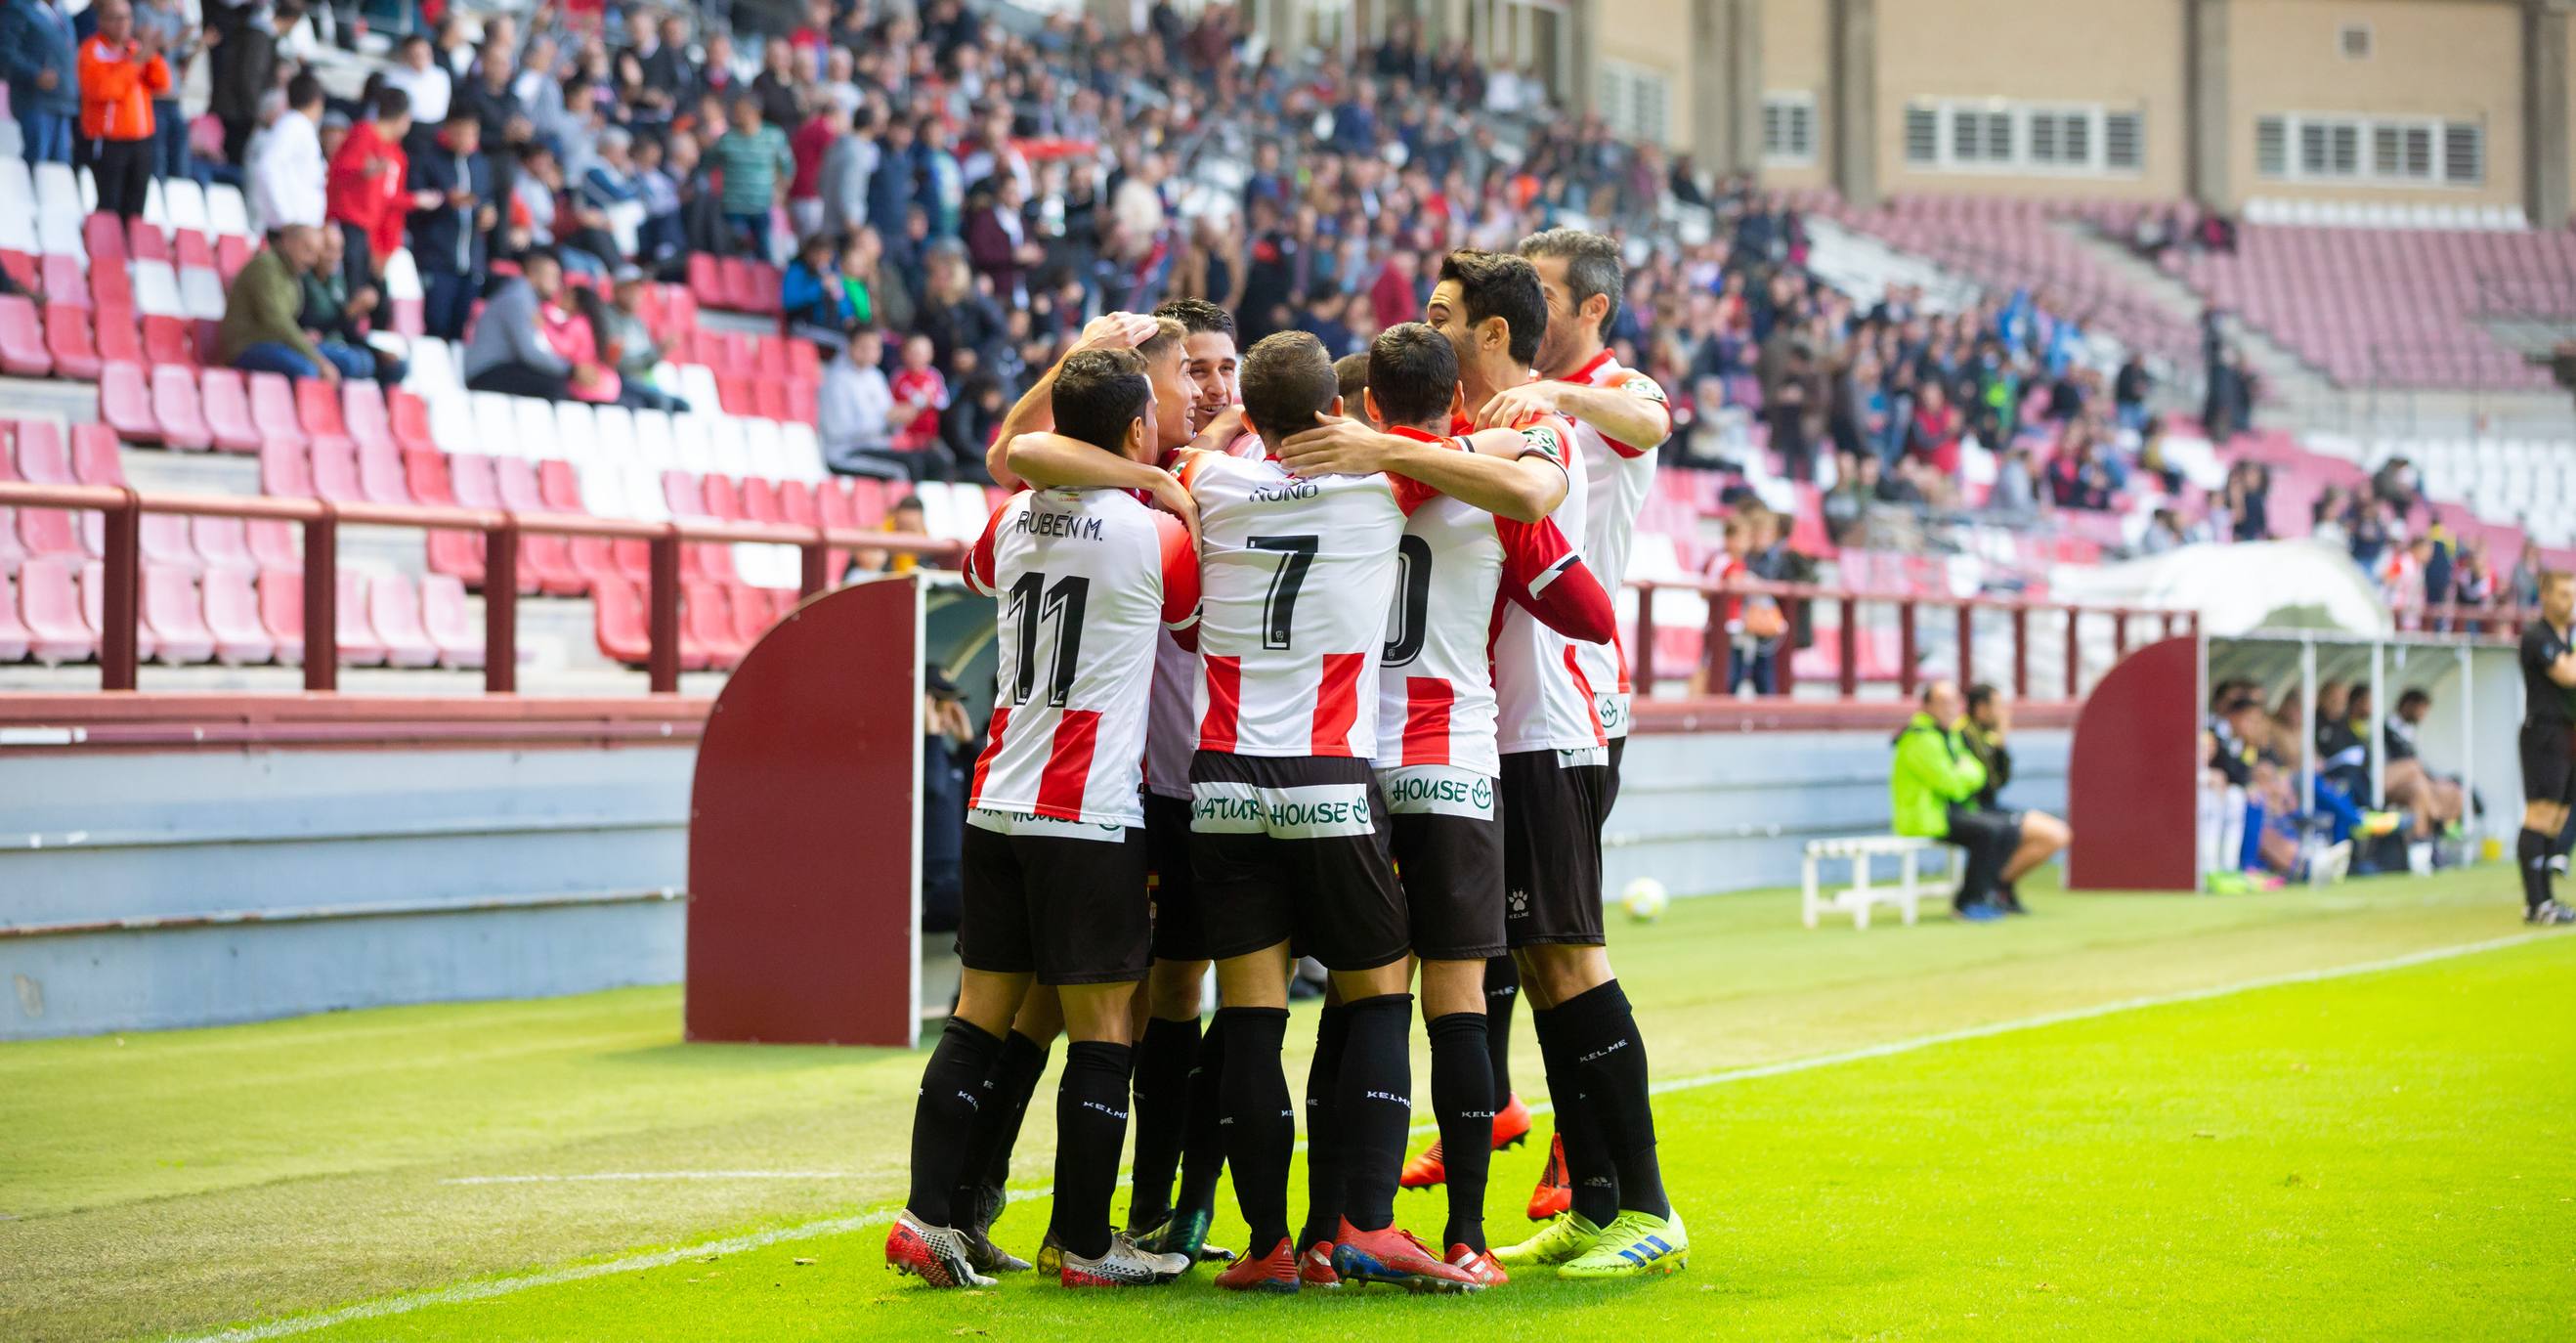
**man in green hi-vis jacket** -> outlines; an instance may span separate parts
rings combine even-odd
[[[1961,736],[1966,707],[1958,685],[1945,679],[1931,683],[1923,692],[1922,707],[1894,739],[1895,752],[1890,783],[1895,828],[1897,834],[1942,840],[1964,850],[1964,871],[1953,902],[1960,917],[1976,922],[2003,918],[2006,908],[1990,898],[2006,862],[2020,845],[2022,822],[2019,812],[1975,810],[1974,799],[1986,784],[1986,769]]]

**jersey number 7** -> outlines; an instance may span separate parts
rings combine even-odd
[[[1312,534],[1247,538],[1248,548],[1279,553],[1282,558],[1265,597],[1263,613],[1263,648],[1274,650],[1292,649],[1293,617],[1302,587],[1318,549],[1318,537]]]

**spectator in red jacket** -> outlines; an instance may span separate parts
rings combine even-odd
[[[356,124],[329,164],[326,206],[328,218],[343,231],[352,268],[381,281],[388,258],[402,246],[409,210],[436,208],[436,193],[419,193],[428,199],[416,200],[404,195],[409,163],[402,144],[412,125],[409,95],[398,89],[383,88],[374,97],[374,119]]]
[[[155,139],[154,101],[172,88],[171,70],[161,54],[158,30],[138,35],[127,0],[100,0],[96,35],[80,45],[78,60],[82,138],[93,143],[93,165],[99,211],[127,221],[142,215],[152,173]]]
[[[1420,318],[1422,311],[1422,301],[1416,290],[1417,257],[1410,250],[1398,249],[1389,254],[1370,291],[1373,316],[1378,330]]]

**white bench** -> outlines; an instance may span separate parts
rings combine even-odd
[[[1818,927],[1820,913],[1828,909],[1850,915],[1856,929],[1868,929],[1873,905],[1886,904],[1900,908],[1905,925],[1917,923],[1921,901],[1948,899],[1955,890],[1955,873],[1930,880],[1919,874],[1919,860],[1925,851],[1941,846],[1934,840],[1881,834],[1811,840],[1805,847],[1803,871],[1803,922],[1808,929]],[[1827,895],[1820,886],[1821,863],[1835,859],[1848,860],[1852,869],[1852,884]],[[1882,855],[1898,857],[1901,871],[1896,885],[1874,886],[1871,882],[1871,860]]]

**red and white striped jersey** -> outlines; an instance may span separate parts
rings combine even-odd
[[[969,804],[974,809],[1096,824],[1142,825],[1138,793],[1146,741],[1146,706],[1155,664],[1154,643],[1169,631],[1193,632],[1199,605],[1199,571],[1185,526],[1121,490],[1023,490],[997,509],[968,558],[964,576],[973,589],[997,598],[998,686],[987,746],[973,772]]]
[[[1654,445],[1639,447],[1610,438],[1597,429],[1576,420],[1573,431],[1587,486],[1584,557],[1615,597],[1624,583],[1636,521],[1654,484],[1656,469]],[[1594,689],[1597,711],[1607,737],[1625,737],[1629,728],[1631,684],[1624,650],[1617,641],[1578,647],[1578,661]],[[1649,376],[1623,366],[1606,349],[1564,381],[1598,387],[1622,389],[1664,408],[1667,436],[1672,427],[1665,391]]]
[[[1499,773],[1491,650],[1506,603],[1519,605],[1558,630],[1593,640],[1608,638],[1614,623],[1608,597],[1554,522],[1520,523],[1442,496],[1414,510],[1400,540],[1398,581],[1380,664],[1379,695],[1381,769],[1443,764],[1490,777]],[[1398,426],[1393,433],[1432,442],[1428,434]],[[1448,444],[1469,452],[1473,447],[1454,437]]]
[[[1377,715],[1360,712],[1365,691],[1372,690],[1396,572],[1398,544],[1408,513],[1437,493],[1410,480],[1379,475],[1297,477],[1266,456],[1256,461],[1198,451],[1184,455],[1178,474],[1200,507],[1202,599],[1198,749],[1253,756],[1374,758]]]
[[[1160,796],[1186,801],[1192,797],[1188,769],[1199,731],[1196,704],[1202,667],[1195,647],[1185,647],[1167,633],[1157,641],[1155,670],[1148,714],[1146,789]],[[1257,435],[1246,433],[1227,446],[1228,454],[1256,459],[1267,454]],[[1167,469],[1175,467],[1177,454],[1168,454],[1161,464]]]
[[[1587,646],[1546,625],[1523,606],[1509,605],[1494,626],[1491,643],[1494,682],[1498,699],[1497,750],[1505,754],[1545,750],[1588,750],[1606,745],[1590,680],[1579,664],[1576,649]],[[1567,495],[1549,517],[1571,550],[1582,551],[1588,498],[1586,473],[1569,467]],[[1566,441],[1573,433],[1560,417],[1552,417]]]

